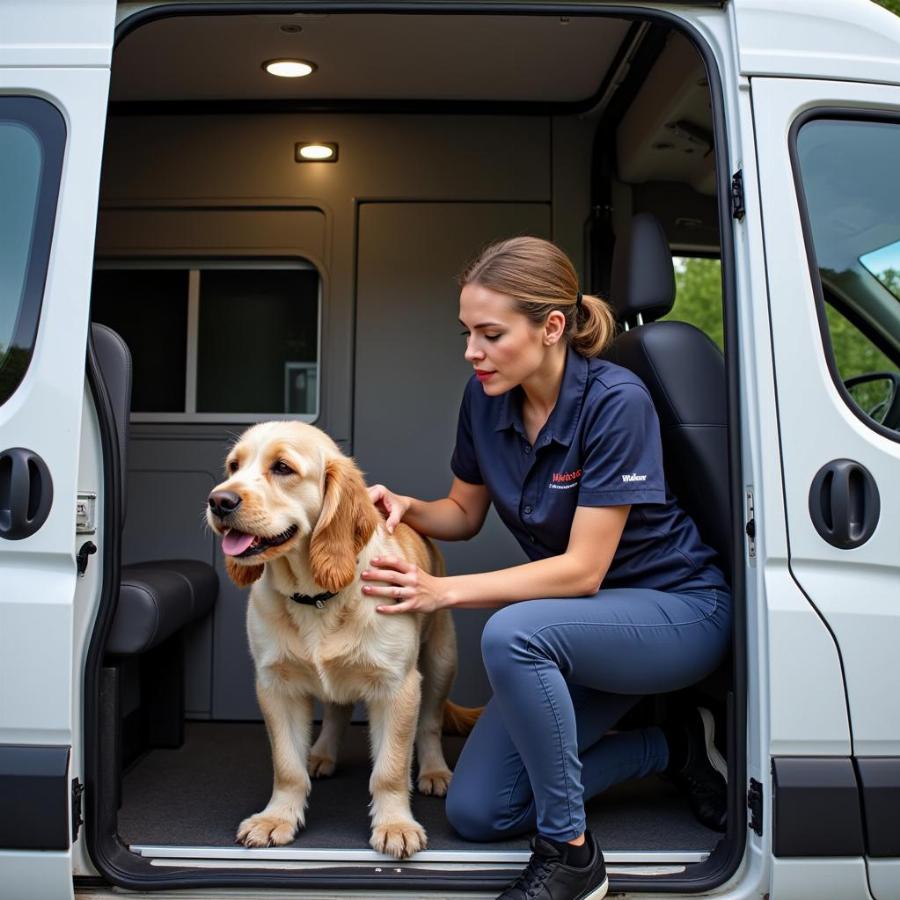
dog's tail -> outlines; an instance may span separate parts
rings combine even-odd
[[[448,700],[444,704],[442,729],[444,734],[464,736],[468,736],[485,707],[472,708],[462,707]]]

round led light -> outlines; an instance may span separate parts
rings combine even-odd
[[[318,144],[308,144],[299,148],[299,153],[304,159],[311,160],[326,160],[332,158],[335,152],[334,148],[330,146]]]
[[[269,73],[275,76],[289,78],[305,77],[312,73],[316,68],[313,63],[300,60],[294,60],[281,59],[269,61],[263,64],[263,68]]]

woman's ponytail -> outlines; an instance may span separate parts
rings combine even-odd
[[[610,305],[601,298],[590,295],[583,295],[575,311],[574,327],[569,337],[569,341],[576,352],[585,357],[595,357],[602,353],[615,335],[616,321]]]

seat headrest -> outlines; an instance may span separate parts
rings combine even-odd
[[[614,247],[609,299],[619,322],[630,322],[639,313],[644,322],[654,321],[671,311],[675,298],[675,283],[672,256],[661,224],[655,216],[649,213],[642,213],[633,217],[627,232],[617,238]]]

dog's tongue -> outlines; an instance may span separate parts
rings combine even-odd
[[[233,556],[237,556],[244,552],[251,544],[255,538],[251,535],[243,533],[234,529],[230,529],[223,537],[222,546],[223,551],[226,555]]]

